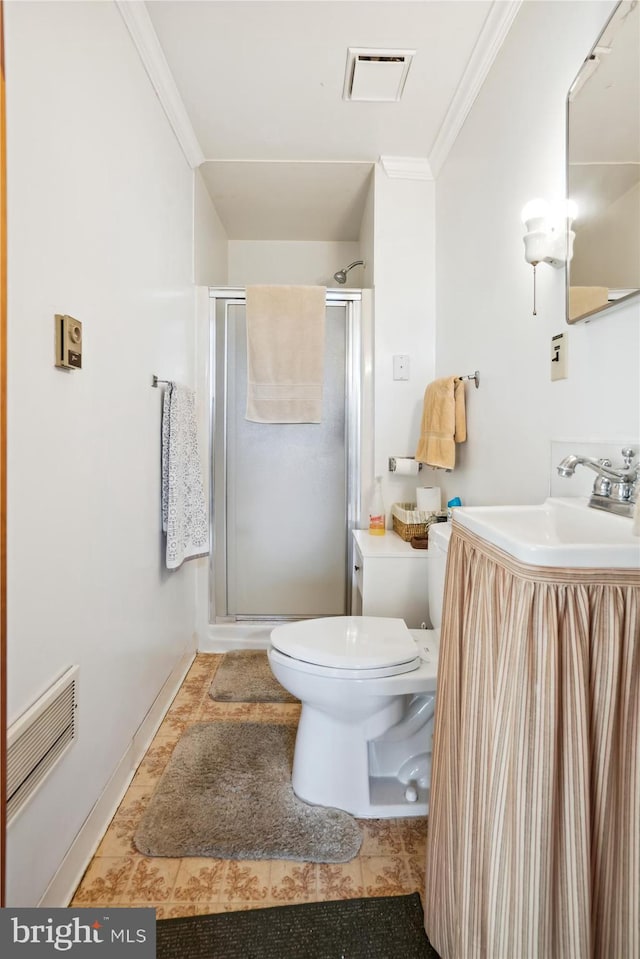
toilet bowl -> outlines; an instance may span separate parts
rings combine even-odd
[[[439,631],[450,525],[438,524],[430,526],[428,576],[429,607],[433,630],[409,630],[402,619],[360,616],[329,617],[284,624],[272,630],[269,657],[270,667],[281,685],[302,702],[295,748],[292,779],[295,794],[311,804],[341,808],[363,819],[424,815],[428,812],[431,763],[431,746],[437,674]]]

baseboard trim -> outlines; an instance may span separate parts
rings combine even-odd
[[[234,650],[249,649],[267,649],[270,644],[270,632],[278,622],[262,623],[237,622],[233,623],[209,624],[204,635],[200,635],[198,651],[205,653],[220,653]]]
[[[55,908],[67,906],[96,850],[138,767],[195,657],[195,650],[189,648],[181,657],[162,687],[105,788],[93,807],[38,904],[39,907]]]

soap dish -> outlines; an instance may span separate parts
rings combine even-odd
[[[415,549],[428,549],[428,536],[413,536],[410,540],[410,545]]]

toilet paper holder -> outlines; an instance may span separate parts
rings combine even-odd
[[[397,460],[414,460],[414,457],[389,457],[388,462],[388,468],[389,472],[397,472]],[[422,466],[423,464],[419,462],[418,465],[418,471],[422,471]]]

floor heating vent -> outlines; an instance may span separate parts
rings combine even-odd
[[[77,736],[76,721],[78,666],[73,666],[66,671],[26,712],[9,727],[7,734],[7,822],[11,822],[25,806]]]

